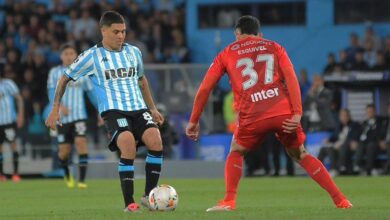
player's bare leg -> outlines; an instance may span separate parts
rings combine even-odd
[[[243,156],[247,151],[244,147],[240,145],[233,139],[232,142],[229,155],[228,156],[225,165],[225,188],[226,186],[225,198],[219,202],[217,205],[210,208],[206,210],[207,212],[214,211],[228,211],[236,209],[236,197],[238,185],[242,175],[243,169]]]
[[[147,156],[145,162],[145,175],[146,179],[144,195],[141,199],[141,204],[146,208],[150,209],[148,198],[149,193],[153,188],[157,186],[160,175],[163,159],[163,148],[162,144],[161,135],[157,128],[152,127],[145,130],[142,136],[142,139],[146,146],[148,150]]]
[[[120,151],[120,161],[118,165],[118,170],[121,183],[121,187],[124,200],[125,204],[124,212],[135,212],[139,211],[139,206],[135,202],[133,197],[134,191],[134,161],[136,154],[136,146],[135,139],[133,135],[130,131],[123,131],[117,136],[116,143]]]
[[[350,203],[339,189],[328,172],[327,170],[319,160],[308,153],[302,144],[299,148],[295,148],[291,147],[286,149],[287,153],[291,158],[299,163],[306,171],[311,178],[318,183],[321,187],[325,189],[331,197],[337,208],[347,209],[348,208],[352,208],[352,204]]]
[[[75,185],[73,176],[70,173],[68,165],[68,158],[71,152],[72,146],[71,144],[67,143],[61,143],[63,144],[59,144],[59,150],[58,155],[61,166],[63,168],[64,172],[64,179],[66,184],[68,188],[73,188],[74,186]]]
[[[88,164],[88,153],[87,138],[84,136],[77,136],[79,137],[75,137],[75,143],[76,149],[79,155],[79,179],[78,188],[83,189],[87,188],[87,184],[85,182],[86,173]]]

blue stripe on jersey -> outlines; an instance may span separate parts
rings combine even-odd
[[[96,71],[96,75],[91,75],[90,77],[93,83],[94,90],[97,94],[98,102],[98,110],[100,113],[105,111],[109,109],[105,106],[106,101],[104,100],[108,100],[104,85],[105,80],[105,76],[104,73],[100,67],[101,66],[99,66],[95,64],[100,62],[99,61],[97,53],[94,53],[93,57],[95,65],[97,66]]]
[[[132,93],[126,92],[125,93],[125,98],[126,104],[128,107],[128,109],[134,109],[134,105],[131,99],[131,97]],[[128,77],[124,78],[126,79],[122,81],[123,86],[126,88],[128,88],[130,84],[131,78],[131,77],[128,76],[130,73],[129,72],[129,68],[126,68],[127,74],[127,75]],[[119,59],[123,66],[124,65],[127,63],[124,53],[119,53]]]
[[[19,91],[16,85],[12,80],[6,79],[1,80],[0,78],[0,125],[5,125],[14,123],[16,120],[16,112],[14,96],[19,93]]]
[[[131,59],[132,63],[133,66],[135,67],[136,75],[133,79],[132,77],[132,82],[134,85],[133,87],[135,88],[134,93],[134,99],[138,101],[134,104],[136,104],[138,109],[141,109],[146,108],[146,105],[140,91],[139,84],[138,79],[139,81],[138,68],[139,64],[137,60],[137,58],[134,52],[134,47],[128,47],[126,48],[129,54],[131,54],[133,59]]]
[[[116,99],[114,86],[113,83],[114,80],[105,80],[105,90],[108,95],[108,108],[106,109],[119,109],[118,106]],[[100,53],[103,58],[107,56],[103,47],[99,48]],[[105,68],[103,68],[107,70],[111,69],[108,60],[107,62],[103,62]],[[108,85],[108,89],[107,87]]]
[[[140,86],[136,85],[133,85],[137,83],[133,80],[138,77],[129,77],[128,84],[129,84],[129,88],[132,90],[130,94],[131,105],[131,109],[137,109],[136,94],[136,88]],[[125,59],[124,63],[130,62],[130,66],[136,67],[132,61],[132,59],[131,59],[127,61]],[[130,55],[129,47],[126,47],[125,49],[128,55],[129,57]]]
[[[138,96],[137,99],[138,100],[140,100],[139,104],[144,107],[141,108],[146,108],[146,104],[144,102],[143,97],[139,88],[138,83],[138,82],[139,76],[142,76],[143,74],[141,73],[139,73],[139,69],[138,67],[143,65],[142,62],[140,63],[137,61],[142,60],[142,58],[136,55],[135,51],[135,47],[132,47],[131,49],[132,54],[134,57],[134,64],[137,68],[136,67],[137,74],[138,77],[136,77],[134,78],[134,82],[135,82],[137,86],[136,95]],[[141,74],[142,74],[142,75],[138,75],[139,74]]]
[[[119,103],[123,104],[122,105],[122,108],[127,109],[128,109],[128,107],[126,102],[125,91],[124,93],[125,88],[122,83],[123,81],[124,83],[125,79],[119,79],[119,78],[115,81],[118,87],[118,93],[117,91],[116,95],[121,97],[119,98],[123,101]],[[113,69],[117,70],[117,69],[121,67],[118,64],[116,54],[118,53],[112,53],[111,51],[110,55],[113,62]],[[127,70],[126,73],[127,75]]]

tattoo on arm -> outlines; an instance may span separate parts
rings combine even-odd
[[[59,106],[63,95],[65,91],[67,83],[70,81],[70,78],[66,77],[67,76],[62,76],[58,82],[55,93],[54,102],[53,106],[54,105],[55,105]]]

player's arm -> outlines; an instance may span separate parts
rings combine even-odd
[[[152,97],[150,89],[147,78],[143,75],[140,79],[139,77],[139,85],[144,99],[146,103],[152,114],[153,118],[157,123],[157,124],[162,125],[164,121],[164,117],[160,114],[156,107]]]
[[[60,123],[61,126],[60,118],[60,114],[59,112],[60,110],[61,100],[66,88],[66,86],[70,80],[70,78],[68,76],[64,75],[62,75],[57,84],[53,101],[52,105],[52,109],[50,113],[46,122],[46,126],[51,127],[49,128],[54,129],[56,128],[56,124],[59,123]]]
[[[141,51],[138,48],[134,47],[135,52],[138,65],[137,66],[137,71],[139,83],[139,86],[143,96],[145,102],[151,112],[152,116],[154,120],[157,124],[162,125],[164,121],[164,117],[162,115],[157,109],[153,100],[148,81],[145,75],[144,74],[144,69]]]
[[[211,65],[204,78],[199,88],[195,97],[192,111],[189,123],[186,129],[186,135],[191,139],[197,141],[199,137],[200,128],[199,124],[199,120],[210,95],[213,89],[220,79],[225,72],[225,68],[221,60],[221,54],[219,54]]]
[[[288,119],[283,122],[283,126],[284,132],[289,133],[294,132],[296,128],[300,125],[300,121],[302,116],[302,111],[301,94],[298,80],[295,73],[293,66],[286,52],[283,48],[280,48],[279,55],[278,53],[279,66],[286,84],[289,95],[290,102],[292,106],[293,115],[291,119]]]

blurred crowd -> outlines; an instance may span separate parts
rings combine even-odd
[[[370,72],[379,71],[390,70],[390,35],[383,39],[377,34],[372,26],[368,26],[363,36],[360,37],[357,33],[351,33],[349,46],[341,50],[337,60],[335,53],[329,53],[327,63],[323,71],[324,74],[331,74],[335,72],[354,71],[366,71]]]

